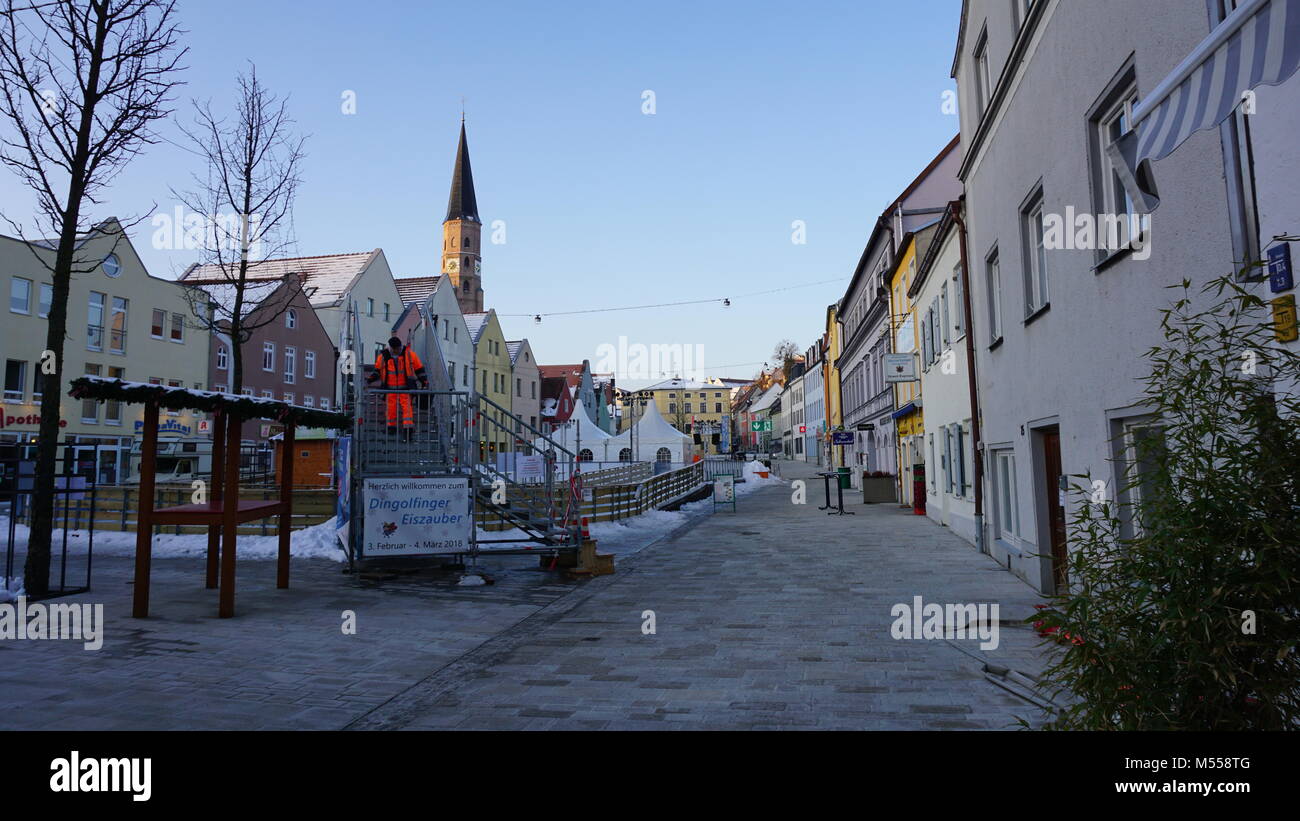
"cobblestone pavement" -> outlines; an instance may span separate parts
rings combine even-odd
[[[616,575],[571,583],[525,559],[495,559],[496,585],[457,588],[452,574],[427,573],[374,583],[341,574],[339,565],[324,561],[295,561],[291,590],[275,591],[273,562],[245,562],[239,567],[237,619],[216,620],[216,592],[203,590],[201,562],[187,559],[155,560],[151,619],[130,619],[130,560],[96,559],[95,590],[71,600],[104,602],[107,625],[104,647],[93,653],[70,641],[0,641],[0,728],[84,729],[175,728],[607,729],[760,728],[936,729],[1013,727],[1020,716],[1037,724],[1039,709],[988,679],[984,660],[1033,674],[1042,666],[1035,635],[1016,622],[1031,612],[1037,594],[943,528],[897,507],[845,502],[855,516],[829,516],[821,510],[821,481],[808,482],[809,504],[791,505],[789,486],[765,488],[740,499],[737,514],[722,510],[673,538],[620,558]],[[898,641],[890,637],[891,607],[920,595],[926,603],[1001,603],[1000,647],[983,652],[975,640]],[[356,611],[358,634],[341,634],[343,610]],[[812,475],[814,468],[783,462],[786,479]],[[654,610],[656,633],[642,633],[645,610]]]

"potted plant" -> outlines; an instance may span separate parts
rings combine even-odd
[[[863,503],[883,503],[896,501],[895,484],[893,475],[884,471],[864,471],[862,477]]]

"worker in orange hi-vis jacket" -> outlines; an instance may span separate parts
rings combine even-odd
[[[374,371],[368,377],[369,382],[380,382],[381,387],[392,390],[407,390],[414,389],[418,380],[422,389],[428,389],[428,381],[424,366],[413,350],[404,346],[399,338],[391,337],[387,348],[381,350],[376,359]],[[389,434],[396,434],[398,423],[399,410],[405,438],[410,439],[414,424],[412,404],[409,394],[391,393],[387,397],[387,425]]]

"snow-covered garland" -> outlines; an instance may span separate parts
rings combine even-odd
[[[100,377],[86,376],[72,380],[69,395],[74,398],[141,404],[154,401],[163,409],[178,411],[186,410],[213,413],[221,411],[247,419],[268,419],[301,427],[349,430],[353,421],[347,414],[298,406],[275,400],[257,398],[249,396],[172,387]]]

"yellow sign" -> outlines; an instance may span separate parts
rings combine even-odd
[[[1300,338],[1300,330],[1297,326],[1297,311],[1295,295],[1289,294],[1271,300],[1273,308],[1273,319],[1277,341],[1284,342],[1295,341]]]

